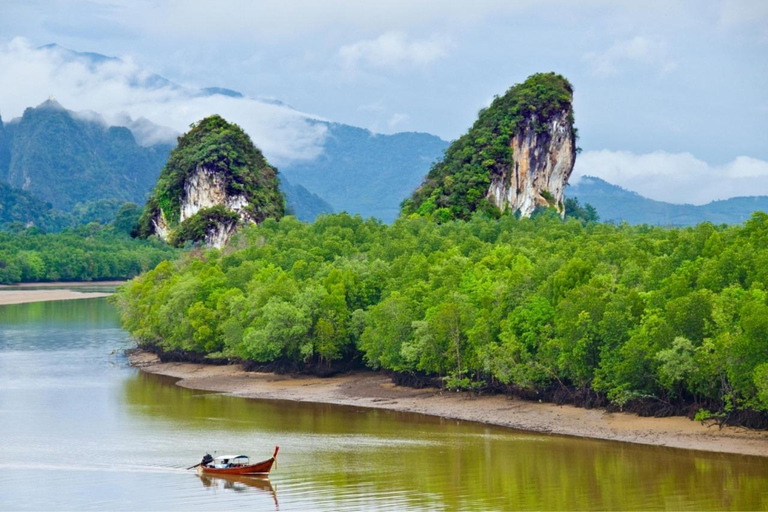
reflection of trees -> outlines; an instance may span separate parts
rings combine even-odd
[[[26,324],[46,325],[57,324],[85,324],[90,328],[119,327],[119,315],[113,306],[107,302],[105,297],[58,301],[52,301],[7,305],[0,307],[0,321],[3,325]]]
[[[402,413],[303,403],[249,400],[178,388],[172,379],[138,373],[124,383],[123,394],[132,414],[197,429],[208,428],[214,433],[266,432],[282,445],[295,438],[301,447],[290,452],[290,463],[281,465],[279,477],[283,500],[290,498],[292,482],[311,487],[318,498],[341,502],[365,492],[374,500],[397,496],[416,508],[556,509],[761,508],[768,483],[768,460],[545,435],[522,434],[509,430]],[[369,444],[356,444],[355,438],[376,440]],[[319,436],[309,442],[305,436]]]

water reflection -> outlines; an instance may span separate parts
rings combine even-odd
[[[114,349],[131,344],[117,323],[117,315],[104,299],[81,300],[0,307],[0,454],[0,510],[63,508],[113,510],[276,508],[279,487],[281,510],[441,509],[480,510],[538,509],[749,510],[768,509],[768,460],[762,459],[533,434],[432,417],[377,410],[291,402],[257,401],[179,388],[172,379],[143,374],[129,367]],[[258,460],[269,457],[275,445],[280,445],[279,462],[267,481],[199,479],[183,469],[200,460],[201,453],[243,452]]]
[[[219,476],[212,476],[199,473],[197,475],[205,488],[214,491],[221,489],[225,491],[242,492],[246,492],[253,490],[271,495],[274,501],[275,509],[278,510],[279,506],[276,490],[267,476],[245,476],[241,475]]]
[[[768,461],[760,458],[733,456],[528,433],[413,414],[316,404],[252,400],[179,388],[173,379],[138,373],[123,383],[124,400],[132,413],[158,425],[172,424],[184,429],[207,432],[221,451],[281,444],[281,471],[273,473],[287,496],[310,487],[319,503],[334,502],[342,508],[359,499],[362,492],[374,503],[393,498],[406,508],[483,509],[750,509],[768,506]]]

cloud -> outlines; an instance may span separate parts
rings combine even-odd
[[[764,43],[768,42],[768,2],[761,0],[725,0],[720,5],[719,27],[727,32],[739,33],[743,34],[752,32],[756,32],[761,42]]]
[[[180,86],[163,80],[140,67],[131,60],[112,59],[100,60],[77,58],[59,48],[35,49],[26,39],[16,38],[6,45],[0,46],[0,107],[6,120],[22,114],[25,108],[39,104],[52,94],[65,108],[75,111],[89,110],[101,114],[109,124],[126,125],[126,115],[140,122],[145,130],[140,136],[145,140],[157,140],[158,136],[167,138],[171,132],[161,127],[169,127],[178,132],[187,131],[191,123],[211,114],[218,114],[242,126],[273,163],[315,158],[321,152],[326,130],[324,125],[313,121],[314,117],[282,105],[246,98],[235,98],[218,95],[202,96],[197,88]],[[166,133],[147,133],[153,123]],[[141,117],[151,123],[142,122]]]
[[[656,152],[640,155],[625,151],[586,151],[578,157],[571,181],[575,183],[584,175],[596,176],[652,199],[674,203],[706,204],[710,201],[748,195],[768,195],[768,162],[755,158],[740,156],[723,165],[711,165],[688,153],[676,153]]]
[[[375,39],[359,41],[349,45],[342,46],[339,50],[339,55],[346,66],[353,67],[363,64],[372,67],[385,68],[383,67],[395,68],[403,66],[421,66],[429,64],[446,56],[451,43],[448,39],[438,36],[419,40],[409,39],[407,35],[401,32],[387,32]]]
[[[669,57],[667,45],[661,38],[655,37],[637,36],[631,39],[616,42],[605,51],[598,53],[592,52],[585,55],[584,59],[591,64],[594,75],[602,77],[615,75],[628,65],[640,65],[655,68],[662,76],[674,70],[678,65]]]
[[[763,0],[724,0],[720,5],[720,16],[719,20],[722,25],[728,28],[736,28],[743,25],[760,24],[765,23],[768,19],[768,3]]]
[[[405,121],[409,120],[409,115],[400,113],[395,113],[388,122],[389,128],[394,129],[398,125]]]

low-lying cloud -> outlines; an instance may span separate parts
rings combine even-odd
[[[321,153],[326,130],[325,124],[314,122],[314,117],[285,106],[247,98],[233,98],[219,95],[203,96],[197,88],[188,88],[164,81],[148,72],[129,59],[90,60],[76,57],[58,48],[35,48],[26,39],[18,38],[0,47],[0,109],[5,121],[21,115],[25,108],[38,105],[51,95],[66,108],[75,111],[92,111],[101,114],[108,124],[124,125],[145,119],[159,126],[154,132],[150,123],[141,123],[143,130],[139,137],[144,141],[153,142],[172,137],[174,131],[181,133],[187,131],[191,123],[211,114],[218,114],[242,126],[271,162],[278,164],[296,160],[312,159]]]
[[[652,199],[674,203],[706,204],[711,201],[740,196],[768,195],[768,162],[750,157],[740,156],[723,165],[711,165],[688,153],[655,152],[647,154],[636,154],[626,151],[586,151],[577,158],[571,182],[575,183],[583,176],[595,176],[638,193]]]

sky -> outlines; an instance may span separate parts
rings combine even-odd
[[[554,71],[565,75],[575,87],[574,103],[581,148],[573,179],[592,174],[660,201],[700,203],[742,195],[768,194],[768,0],[680,1],[534,0],[393,0],[383,1],[303,0],[167,0],[0,0],[0,112],[6,120],[53,95],[72,110],[95,110],[110,119],[125,113],[182,131],[194,120],[214,111],[243,125],[271,160],[313,159],[321,152],[324,130],[306,119],[314,117],[365,127],[375,132],[423,131],[451,140],[463,134],[493,97],[536,72]],[[211,85],[238,90],[251,98],[276,98],[293,109],[258,101],[194,97],[176,90],[139,90],[135,79],[153,72],[192,89]],[[120,57],[121,61],[94,69],[34,49],[53,42],[74,50]]]

